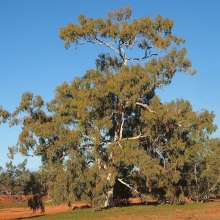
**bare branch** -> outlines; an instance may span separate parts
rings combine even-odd
[[[52,199],[45,201],[45,203],[47,203],[53,201],[53,199]]]
[[[120,139],[120,141],[131,140],[140,139],[138,138],[144,137],[146,136],[138,135],[138,136],[125,138]]]
[[[116,53],[120,55],[119,51],[117,50],[112,46],[111,47],[111,43],[107,43],[103,41],[96,37],[95,38],[98,42],[99,45],[104,45],[116,52]]]
[[[77,147],[77,150],[84,149],[89,149],[90,150],[94,148],[95,147],[91,144],[87,144],[79,147]]]
[[[220,180],[220,175],[219,173],[219,177],[217,181],[213,186],[213,188],[212,186],[209,190],[209,192],[213,191],[215,187],[216,187]]]
[[[79,43],[77,44],[82,45],[86,43],[82,41]],[[88,42],[88,41],[87,40],[87,42]]]
[[[155,146],[158,145],[156,143],[161,136],[158,136],[154,141],[154,143],[152,147],[153,147],[153,151],[157,153],[161,159],[163,159],[164,166],[164,170],[166,167],[166,163],[165,159],[163,155],[164,150],[165,152],[164,148],[159,146],[160,147]]]
[[[123,148],[121,144],[120,143],[119,141],[118,143],[121,149]]]
[[[136,105],[139,105],[144,107],[148,109],[150,112],[155,113],[155,111],[151,110],[148,105],[140,102],[136,102]]]
[[[92,137],[86,135],[83,135],[83,137],[86,137],[84,138],[95,140],[95,139],[96,138]]]
[[[117,113],[117,110],[115,110],[111,113],[110,118],[111,119],[114,114]]]
[[[138,191],[132,187],[128,184],[123,181],[123,180],[118,178],[119,183],[120,182],[129,188],[134,191],[139,195],[141,196],[142,194]]]
[[[122,49],[123,45],[121,42],[120,44],[121,40],[119,40],[119,46],[118,47],[119,51],[119,55],[123,60],[123,65],[125,66],[127,61],[125,52],[123,48]]]
[[[121,117],[122,119],[120,131],[119,141],[122,137],[123,128],[124,122],[124,114],[123,111]]]
[[[117,141],[118,139],[117,128],[115,131],[114,141]]]
[[[147,56],[146,54],[144,57],[140,58],[128,58],[126,57],[127,60],[136,60],[141,61],[145,59],[149,58],[153,56],[157,56],[159,54],[157,53],[153,53],[155,54],[151,54]]]
[[[182,124],[181,126],[180,122],[174,124],[180,127],[182,127]]]
[[[137,39],[136,35],[132,41],[131,39],[126,41],[125,43],[121,44],[123,46],[130,47],[132,49]],[[128,42],[133,42],[131,44],[127,43]]]
[[[120,141],[133,140],[141,138],[146,137],[146,134],[145,136],[141,135],[137,135],[139,136],[131,137],[121,138]],[[112,144],[115,142],[110,142],[112,141],[104,142],[103,140],[104,144]]]
[[[196,183],[197,185],[197,175],[196,162],[194,165],[194,174]]]

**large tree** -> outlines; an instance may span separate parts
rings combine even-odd
[[[192,74],[196,72],[191,70],[191,61],[185,57],[187,52],[182,45],[185,39],[172,35],[173,21],[159,15],[153,20],[149,16],[131,20],[131,8],[127,7],[109,13],[106,20],[87,18],[83,15],[78,15],[79,24],[70,24],[66,27],[60,29],[60,38],[65,41],[65,46],[69,47],[73,42],[77,45],[88,43],[105,46],[116,55],[101,53],[96,61],[97,69],[93,70],[88,70],[82,78],[75,78],[70,84],[64,83],[55,89],[55,98],[46,105],[40,96],[35,96],[29,92],[23,94],[21,103],[11,115],[10,120],[11,125],[22,124],[22,131],[19,136],[18,144],[23,155],[30,155],[29,151],[34,151],[35,155],[41,156],[43,164],[42,171],[46,173],[49,195],[58,203],[64,200],[87,198],[91,200],[93,206],[102,208],[113,205],[113,195],[115,187],[121,184],[140,196],[151,194],[157,197],[167,194],[175,197],[184,196],[184,187],[188,179],[185,171],[197,149],[202,148],[205,140],[216,128],[213,124],[214,114],[205,110],[194,112],[189,102],[181,99],[167,103],[162,103],[156,94],[156,90],[170,84],[174,75],[179,72]],[[136,55],[132,57],[132,48]],[[144,53],[138,56],[139,50]],[[17,116],[22,113],[22,118]],[[190,168],[186,171],[190,174]]]

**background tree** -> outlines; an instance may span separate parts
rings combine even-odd
[[[65,28],[61,28],[60,33],[61,39],[65,40],[65,46],[69,47],[72,42],[77,45],[88,43],[103,45],[115,52],[116,56],[101,53],[96,61],[97,65],[97,70],[88,70],[82,78],[75,78],[69,85],[65,82],[55,89],[55,98],[45,105],[41,97],[28,92],[23,94],[21,102],[11,116],[10,121],[11,125],[22,124],[22,131],[19,137],[20,152],[28,156],[30,150],[41,157],[43,162],[42,171],[47,177],[48,192],[56,203],[84,198],[88,199],[97,208],[112,206],[115,183],[119,182],[141,197],[147,194],[153,195],[158,198],[166,194],[174,198],[175,203],[185,194],[184,187],[188,185],[190,180],[185,172],[190,162],[196,164],[192,156],[204,147],[204,141],[217,127],[213,125],[214,113],[206,110],[199,112],[194,112],[189,102],[182,99],[162,104],[155,90],[171,83],[173,77],[178,71],[192,74],[196,72],[190,70],[191,61],[185,57],[187,50],[180,45],[185,40],[172,34],[173,21],[158,15],[155,20],[148,17],[130,20],[131,11],[129,7],[108,13],[107,20],[87,18],[83,15],[78,15],[79,24],[70,24]],[[129,49],[140,49],[144,54],[137,57],[131,57]],[[26,116],[19,120],[17,116],[21,113]],[[143,65],[135,61],[148,60]],[[130,66],[128,61],[134,61]]]
[[[26,187],[26,185],[30,178],[30,174],[29,170],[26,169],[26,166],[27,160],[24,160],[24,161],[16,166],[12,164],[12,161],[8,163],[6,163],[6,170],[2,171],[0,174],[0,188],[1,194],[11,195],[18,194],[24,194],[24,191]]]
[[[29,194],[34,195],[36,194],[41,195],[47,195],[47,190],[46,179],[42,174],[40,170],[36,172],[30,172],[30,177],[28,181],[26,183],[25,190],[24,188],[24,193],[25,195]]]
[[[190,189],[191,197],[195,198],[198,201],[203,201],[203,200],[214,196],[219,195],[220,185],[220,170],[219,168],[220,142],[218,138],[213,138],[206,141],[205,145],[197,151],[194,155],[194,162],[193,164],[191,160],[191,174]]]

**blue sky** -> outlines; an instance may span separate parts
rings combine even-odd
[[[82,13],[89,17],[105,17],[109,11],[126,6],[131,6],[133,10],[132,18],[137,18],[149,15],[153,18],[158,14],[171,19],[175,21],[173,33],[186,39],[185,47],[188,49],[188,56],[193,62],[193,68],[197,69],[197,74],[194,76],[185,75],[181,73],[174,77],[173,82],[158,93],[164,103],[179,98],[183,98],[190,101],[195,111],[202,109],[214,110],[216,117],[215,122],[220,128],[220,107],[218,99],[220,92],[219,82],[220,82],[219,66],[220,54],[220,15],[219,11],[220,5],[220,1],[216,0],[208,1],[203,0],[199,1],[185,0],[138,0],[134,1],[128,0],[94,1],[56,0],[8,0],[6,1],[1,1],[0,8],[0,106],[7,110],[12,111],[18,106],[21,99],[22,94],[27,91],[31,91],[36,95],[41,95],[46,102],[53,98],[55,88],[65,81],[70,82],[77,76],[83,76],[87,69],[95,68],[94,61],[99,53],[105,51],[105,48],[100,46],[88,45],[79,46],[76,51],[73,45],[68,51],[64,47],[64,42],[59,39],[59,31],[60,27],[65,26],[70,22],[76,23],[78,14]],[[0,125],[0,166],[4,167],[7,160],[8,146],[12,146],[16,144],[20,130],[19,126],[11,128],[6,124]],[[28,158],[28,169],[37,169],[40,164],[40,158]],[[14,162],[16,164],[24,159],[20,155],[16,155]],[[213,137],[220,137],[220,131],[213,133]]]

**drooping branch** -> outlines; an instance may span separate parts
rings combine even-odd
[[[132,187],[128,184],[123,181],[123,180],[118,178],[118,181],[122,183],[122,184],[126,186],[137,193],[138,195],[142,196],[142,194],[138,191]]]

